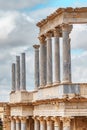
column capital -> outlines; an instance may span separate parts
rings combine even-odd
[[[33,116],[32,119],[35,120],[39,120],[39,117],[37,116]]]
[[[41,44],[47,43],[46,42],[46,38],[43,34],[43,36],[39,36],[38,38]]]
[[[56,122],[60,122],[60,121],[59,117],[55,116],[56,117],[51,117],[52,120]]]
[[[15,120],[14,116],[11,116],[9,117],[10,121],[14,121]]]
[[[18,116],[14,116],[14,119],[17,120],[15,121],[19,123],[20,119]]]
[[[51,117],[47,116],[49,117],[44,117],[44,120],[49,121],[51,121]]]
[[[20,117],[18,118],[22,121],[20,122],[24,122],[25,123],[27,119],[27,117]]]
[[[62,117],[59,119],[63,122],[63,126],[70,126],[71,119],[74,117]]]
[[[60,31],[61,31],[59,27],[57,27],[53,30],[54,36],[55,37],[60,37]]]
[[[68,31],[66,32],[70,33],[73,27],[73,25],[66,24],[62,24],[61,27],[62,27],[62,31]]]
[[[42,115],[41,117],[37,117],[37,120],[42,121],[44,121],[44,117]]]
[[[45,34],[46,38],[51,38],[52,36],[52,32],[48,32]]]
[[[34,46],[33,44],[33,48],[38,49],[39,49],[40,45],[35,44]]]

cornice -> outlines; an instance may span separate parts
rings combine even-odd
[[[45,18],[47,19],[44,19],[37,23],[36,25],[39,27],[43,26],[45,24],[52,19],[59,15],[64,13],[65,12],[70,13],[74,13],[75,12],[76,13],[87,12],[87,7],[76,8],[68,7],[66,8],[58,8],[55,12],[50,15]]]

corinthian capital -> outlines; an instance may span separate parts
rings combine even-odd
[[[39,40],[41,44],[47,43],[46,42],[46,38],[43,34],[43,36],[38,37]]]
[[[54,37],[60,37],[60,28],[58,27],[53,30],[54,34]]]
[[[69,34],[72,30],[73,26],[68,24],[62,24],[62,31],[67,31]]]

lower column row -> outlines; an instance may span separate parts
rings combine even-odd
[[[30,123],[31,127],[27,125],[27,119],[29,118],[25,117],[11,117],[11,130],[70,130],[70,119],[71,121],[70,117],[62,117],[64,118],[60,117],[33,117],[33,119],[31,118],[33,121],[32,123],[30,120],[29,125]]]

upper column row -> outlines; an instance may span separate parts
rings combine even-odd
[[[47,33],[42,36],[39,37],[40,43],[40,61],[37,61],[40,63],[38,63],[40,68],[38,73],[39,73],[38,79],[39,83],[38,85],[36,82],[35,82],[36,86],[35,84],[36,87],[41,86],[39,87],[43,86],[47,85],[47,86],[51,85],[53,81],[52,82],[53,78],[52,65],[52,35],[54,38],[54,69],[55,83],[60,83],[60,50],[59,41],[60,35],[62,36],[63,40],[63,81],[61,82],[66,83],[70,83],[71,81],[71,58],[70,41],[69,34],[72,29],[72,25],[65,24],[60,27],[55,28],[55,29],[50,32]],[[36,74],[35,76],[35,81],[37,80]],[[37,69],[36,67],[35,70],[35,74],[37,70]],[[39,49],[38,47],[38,51],[39,53]],[[36,51],[36,48],[35,49]]]

